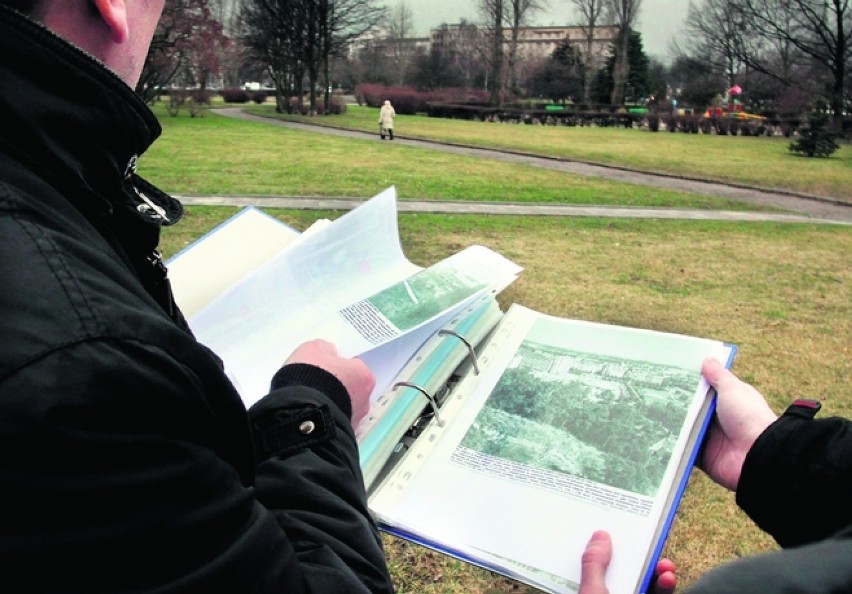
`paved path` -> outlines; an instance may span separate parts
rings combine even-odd
[[[502,150],[486,149],[398,137],[392,142],[409,146],[522,164],[586,176],[601,177],[620,182],[664,188],[671,190],[726,198],[786,209],[789,214],[701,210],[610,207],[564,206],[541,204],[488,203],[406,200],[400,201],[399,210],[413,212],[448,212],[608,217],[659,218],[808,222],[825,222],[852,224],[852,204],[816,197],[653,174],[560,159],[527,155]],[[271,206],[291,208],[346,209],[360,203],[361,199],[344,197],[336,198],[313,198],[265,197],[256,199],[241,197],[187,197],[182,198],[188,204],[241,204],[262,203]],[[342,137],[382,142],[376,134],[262,117],[244,113],[241,108],[216,109],[220,115],[294,129]]]
[[[566,205],[490,202],[399,200],[396,209],[400,212],[523,215],[550,216],[666,219],[752,221],[768,221],[798,223],[815,223],[852,225],[852,222],[794,214],[782,214],[759,212],[615,207],[574,206]],[[364,198],[350,198],[263,196],[254,197],[232,196],[198,196],[176,195],[184,205],[219,205],[242,206],[252,205],[279,208],[321,210],[349,210],[363,202]]]

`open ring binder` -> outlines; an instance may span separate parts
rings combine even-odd
[[[411,382],[403,381],[393,384],[392,390],[395,390],[400,387],[407,387],[415,389],[425,396],[429,401],[433,411],[434,416],[438,426],[443,427],[444,423],[440,417],[438,404],[435,398],[420,386]]]
[[[475,350],[471,343],[463,335],[456,331],[448,329],[442,329],[437,332],[439,336],[451,335],[459,339],[468,349],[471,361],[475,375],[479,375],[480,371],[478,361]]]

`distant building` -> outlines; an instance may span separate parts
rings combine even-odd
[[[349,45],[349,56],[353,56],[366,49],[383,49],[388,56],[400,51],[412,55],[421,52],[428,52],[431,45],[431,38],[423,36],[399,38],[391,37],[389,28],[385,26],[375,26],[361,35]]]
[[[518,29],[518,53],[521,58],[528,60],[540,59],[551,55],[565,40],[569,40],[581,53],[586,53],[586,34],[583,26],[526,26]],[[431,47],[449,47],[468,46],[482,37],[490,30],[465,22],[457,24],[445,24],[438,28],[430,30]],[[596,61],[609,54],[611,46],[615,41],[618,30],[617,25],[595,27],[595,36],[592,46],[592,53]],[[503,28],[504,46],[509,44],[512,32],[510,28]]]
[[[435,50],[460,49],[472,51],[476,48],[484,49],[484,42],[489,29],[467,22],[445,24],[431,30],[428,37],[413,37],[401,39],[391,38],[387,27],[377,26],[362,35],[350,45],[350,56],[368,48],[385,48],[389,54],[404,46],[410,54]],[[566,40],[570,41],[582,55],[586,53],[586,38],[584,26],[525,26],[518,30],[518,54],[520,59],[530,61],[548,57]],[[617,26],[609,25],[596,27],[592,48],[593,59],[596,63],[608,55],[617,35]],[[511,29],[503,29],[504,43],[508,48],[511,37]]]

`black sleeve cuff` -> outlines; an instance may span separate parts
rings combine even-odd
[[[351,419],[352,411],[351,400],[347,390],[339,379],[328,371],[310,364],[296,363],[282,366],[273,377],[271,384],[271,390],[297,386],[315,389],[328,397],[347,417]]]
[[[755,522],[759,527],[772,535],[781,546],[786,547],[802,545],[826,538],[852,522],[852,506],[848,505],[852,497],[852,422],[839,418],[813,420],[807,410],[791,407],[788,411],[766,429],[756,441],[746,457],[736,495],[737,503]]]

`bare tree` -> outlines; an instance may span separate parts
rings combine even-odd
[[[289,99],[294,95],[300,96],[305,74],[304,48],[306,35],[304,14],[306,10],[305,3],[301,0],[246,0],[242,8],[242,18],[245,30],[245,42],[255,55],[267,65],[269,74],[275,84],[277,110],[283,111],[289,108]]]
[[[375,26],[384,16],[384,9],[376,5],[374,0],[246,0],[244,12],[248,43],[268,61],[271,75],[277,86],[284,85],[285,90],[277,93],[279,109],[285,107],[281,101],[295,91],[301,96],[303,80],[307,78],[311,114],[317,113],[317,92],[321,74],[323,79],[325,102],[329,104],[331,80],[330,66],[332,57],[342,55],[354,39]]]
[[[223,31],[233,42],[221,50],[220,59],[223,86],[230,87],[236,86],[246,79],[242,78],[246,55],[245,47],[239,40],[242,34],[240,15],[240,8],[241,0],[207,0],[213,17],[222,25]]]
[[[529,19],[535,12],[543,10],[546,6],[546,0],[508,0],[508,4],[507,25],[510,31],[510,36],[507,60],[508,74],[509,78],[508,85],[513,92],[517,90],[517,74],[518,50],[520,29],[527,24]]]
[[[587,106],[591,103],[592,80],[599,66],[594,48],[597,26],[603,20],[606,0],[571,0],[581,15],[581,24],[585,42],[584,57],[583,86],[583,101]]]
[[[185,85],[197,85],[204,90],[209,75],[219,72],[221,54],[231,41],[223,33],[221,24],[214,18],[207,0],[174,0],[166,5],[151,44],[136,90],[147,101],[152,101],[158,97],[161,88],[178,79]]]
[[[502,106],[504,99],[505,80],[504,65],[504,25],[507,13],[505,0],[479,0],[479,11],[486,23],[486,27],[484,33],[488,40],[489,51],[486,59],[489,67],[488,88],[491,98],[491,105]]]
[[[737,0],[743,23],[753,35],[796,49],[824,72],[828,88],[826,95],[832,110],[835,128],[840,129],[846,104],[845,93],[852,61],[852,5],[849,0]],[[752,67],[778,74],[767,62],[748,56]]]
[[[623,103],[624,91],[629,75],[629,55],[630,33],[637,21],[641,6],[642,0],[607,0],[618,27],[618,31],[615,54],[616,58],[613,71],[613,88],[611,96],[611,105],[619,105]]]
[[[378,5],[375,0],[310,0],[318,5],[319,56],[323,72],[325,106],[330,106],[331,87],[332,83],[330,67],[332,58],[342,56],[353,41],[386,19],[386,9]],[[311,108],[314,113],[316,101],[312,91],[311,100]],[[313,79],[312,89],[316,86],[316,79]]]
[[[695,56],[700,55],[715,71],[724,76],[729,89],[734,85],[743,65],[741,58],[745,49],[742,23],[736,8],[736,0],[703,0],[700,4],[690,0],[687,21],[687,29],[691,55]]]
[[[413,56],[413,49],[409,41],[405,41],[411,37],[413,29],[414,13],[405,0],[400,0],[398,4],[390,11],[388,21],[388,43],[391,57],[396,69],[396,80],[399,85],[404,85],[406,81],[406,76],[411,64]]]

